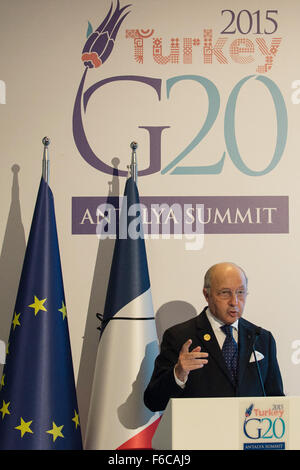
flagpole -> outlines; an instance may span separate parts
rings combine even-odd
[[[33,214],[16,300],[8,344],[9,348],[0,385],[0,450],[29,450],[82,450],[82,443],[70,340],[59,247],[57,232],[53,194],[48,185],[49,169],[48,148],[51,140],[45,136],[42,140],[44,147],[41,178]]]
[[[42,165],[42,175],[45,181],[49,184],[49,172],[50,166],[49,153],[48,148],[50,144],[50,140],[49,137],[44,137],[42,140],[42,142],[44,146],[43,156]]]
[[[138,146],[137,142],[131,142],[130,146],[132,150],[132,155],[131,159],[130,170],[131,176],[137,185],[137,180],[138,170],[137,165],[136,150]]]
[[[137,184],[137,163],[136,150],[139,144],[131,142],[132,156],[128,166],[129,176],[126,182],[121,206],[118,233],[115,243],[101,329],[101,335],[98,347],[85,440],[85,450],[136,449],[151,449],[151,440],[160,418],[159,414],[152,413],[143,402],[143,395],[152,375],[155,360],[159,350],[144,236],[142,232],[142,217]],[[129,212],[132,207],[139,213],[134,224]],[[122,343],[122,354],[114,345]]]

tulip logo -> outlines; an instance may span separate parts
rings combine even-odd
[[[115,44],[115,40],[120,27],[125,18],[130,12],[125,10],[131,5],[127,5],[121,8],[118,0],[114,11],[112,3],[109,11],[105,18],[98,28],[94,32],[90,22],[87,34],[88,37],[82,52],[82,58],[85,68],[77,93],[74,105],[73,114],[73,134],[75,143],[80,154],[90,165],[99,170],[109,174],[113,173],[114,169],[103,163],[93,151],[90,146],[86,136],[83,123],[82,106],[85,114],[89,98],[95,89],[108,81],[112,81],[118,79],[118,77],[101,81],[92,87],[84,93],[83,91],[88,70],[98,68],[107,60],[111,53]],[[126,176],[128,172],[124,171],[120,176]]]
[[[112,4],[106,17],[94,33],[92,31],[89,23],[88,38],[82,52],[82,60],[87,68],[97,68],[107,60],[113,49],[116,37],[120,27],[125,18],[129,13],[129,11],[125,12],[129,5],[127,5],[120,10],[119,0],[114,12],[112,12],[113,4]]]
[[[252,404],[246,409],[245,414],[245,416],[246,418],[250,416],[252,413],[252,409],[253,411],[254,404]]]

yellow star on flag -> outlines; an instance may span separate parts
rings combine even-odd
[[[3,404],[1,409],[0,407],[0,411],[2,414],[2,420],[6,414],[10,414],[10,410],[9,412],[8,408],[10,404],[10,402],[6,403],[3,399]]]
[[[1,379],[0,386],[0,391],[4,386],[5,385],[4,382],[5,374],[3,374]]]
[[[54,421],[53,424],[52,422],[53,426],[51,430],[45,431],[48,433],[53,435],[53,441],[54,443],[57,438],[57,437],[61,437],[64,438],[64,437],[61,431],[64,426],[65,425],[57,426]]]
[[[21,314],[20,313],[18,314],[17,315],[15,311],[13,320],[12,322],[13,326],[13,330],[15,330],[16,326],[20,326],[19,318]]]
[[[33,435],[33,431],[30,428],[30,426],[32,422],[32,420],[27,422],[24,421],[22,417],[20,419],[20,425],[14,428],[21,431],[21,437],[23,437],[25,433],[32,433]]]
[[[62,302],[62,308],[58,310],[58,311],[62,313],[63,320],[64,320],[67,314],[66,306],[65,305],[63,301]]]
[[[74,421],[76,429],[77,429],[77,428],[79,425],[79,415],[75,409],[74,412],[74,418],[73,416],[72,421]]]
[[[40,310],[47,311],[43,304],[48,299],[46,298],[42,300],[39,300],[35,295],[34,298],[34,303],[30,305],[29,306],[29,307],[34,308],[35,312],[35,317]]]

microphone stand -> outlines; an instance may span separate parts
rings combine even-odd
[[[262,378],[260,369],[257,358],[255,350],[255,345],[257,337],[260,335],[260,330],[261,330],[260,328],[256,331],[255,336],[255,340],[252,346],[253,353],[254,355],[256,366],[257,371],[260,383],[261,388],[263,393],[263,396],[266,397],[265,389],[264,386]]]

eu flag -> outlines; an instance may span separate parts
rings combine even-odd
[[[0,449],[46,449],[82,449],[82,442],[76,394],[62,275],[55,216],[53,195],[47,183],[42,176],[40,184],[30,232],[23,265],[7,349],[6,361],[0,386]]]

